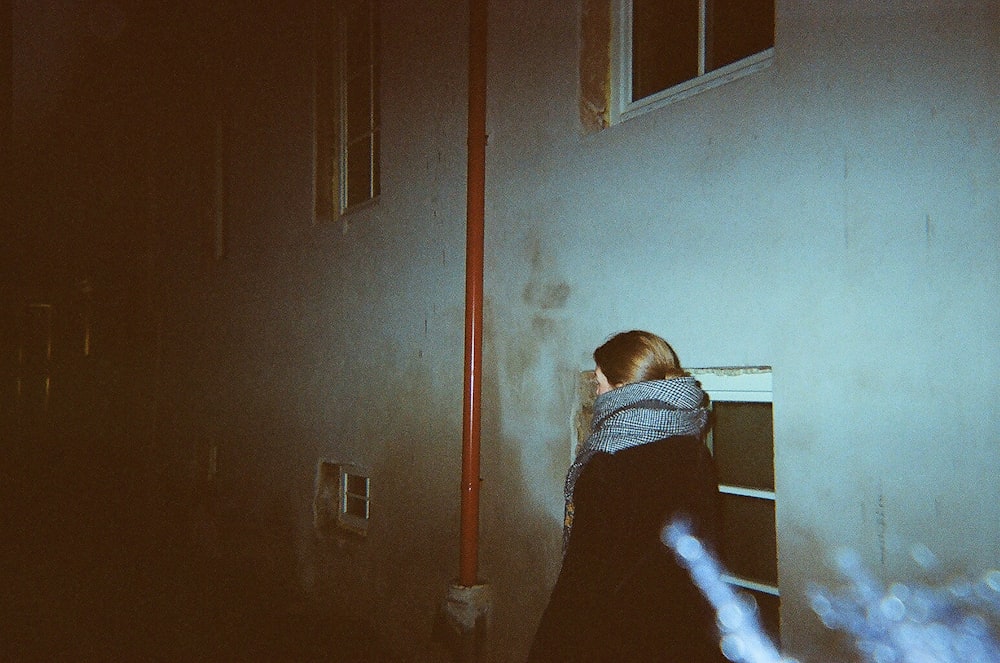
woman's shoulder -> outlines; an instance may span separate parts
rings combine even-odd
[[[610,455],[607,461],[623,465],[638,463],[661,462],[680,462],[688,459],[693,460],[711,455],[703,440],[696,436],[670,436],[657,441],[625,449]]]
[[[597,453],[592,457],[584,471],[590,480],[619,483],[624,482],[641,482],[648,479],[660,480],[678,475],[699,474],[702,468],[709,470],[712,464],[711,455],[702,439],[692,436],[676,436],[611,453]]]

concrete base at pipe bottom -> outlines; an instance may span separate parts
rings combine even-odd
[[[487,647],[492,615],[493,600],[489,585],[481,584],[470,586],[453,584],[449,586],[445,601],[441,604],[435,627],[435,639],[446,644],[456,660],[461,662],[472,661],[485,661],[488,651]]]

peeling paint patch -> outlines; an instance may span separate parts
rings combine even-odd
[[[610,53],[608,48],[611,32],[611,8],[608,0],[585,0],[582,7],[581,24],[581,43],[579,64],[580,76],[580,106],[579,110],[581,123],[586,132],[591,133],[605,129],[610,124]]]
[[[773,370],[771,366],[753,366],[749,367],[743,366],[732,366],[730,367],[717,367],[689,369],[693,371],[697,371],[702,374],[711,374],[723,376],[729,376],[748,375],[764,373],[769,373]]]
[[[770,366],[741,366],[737,367],[721,367],[687,368],[688,372],[698,380],[704,390],[711,393],[720,398],[726,395],[737,396],[737,400],[756,400],[763,397],[763,402],[771,402],[773,390],[772,371]]]

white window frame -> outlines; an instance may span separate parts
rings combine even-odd
[[[354,465],[341,465],[339,469],[339,506],[337,519],[339,526],[363,535],[367,533],[371,510],[371,478],[367,472]],[[348,503],[350,498],[363,500],[364,510],[364,515],[360,516],[350,513]],[[362,480],[364,487],[364,493],[351,492],[349,489],[352,478]]]
[[[773,408],[773,391],[772,372],[770,367],[738,367],[687,369],[697,380],[713,402],[750,402],[771,403]],[[739,577],[732,574],[723,574],[723,580],[734,586],[780,597],[779,584],[773,585]],[[719,493],[756,498],[776,503],[776,492],[724,484],[719,484]]]
[[[331,535],[336,530],[345,530],[366,537],[371,514],[371,477],[368,471],[356,465],[340,463],[334,461],[320,460],[317,465],[315,492],[313,506],[314,526],[321,535]],[[364,515],[360,516],[350,512],[348,506],[349,498],[363,499]],[[364,484],[364,493],[350,492],[351,478],[362,479]]]
[[[348,4],[337,0],[315,0],[316,35],[315,46],[314,93],[314,218],[316,222],[335,221],[346,215],[375,205],[381,193],[381,122],[380,89],[381,67],[381,25],[379,0],[361,0],[356,4],[364,10],[355,16],[364,16],[369,23],[369,39],[362,44],[348,44]],[[367,78],[368,98],[358,95],[359,104],[351,104],[349,85],[354,73],[357,81]],[[367,174],[361,161],[356,163],[354,182],[350,168],[350,137],[363,155],[367,148]],[[348,71],[348,45],[368,50],[354,71]],[[357,136],[349,136],[348,121],[352,106],[358,111]],[[352,194],[351,184],[356,184],[357,195]]]
[[[774,60],[774,47],[770,48],[709,72],[705,73],[705,50],[706,0],[701,0],[699,7],[699,31],[698,76],[639,100],[632,101],[632,57],[633,5],[632,0],[616,0],[612,18],[612,74],[610,114],[611,124],[616,124],[751,74],[769,67]]]
[[[380,154],[376,146],[380,144],[381,119],[374,116],[379,103],[380,85],[378,73],[381,57],[380,28],[377,32],[372,17],[379,12],[378,0],[366,0],[370,24],[369,28],[371,38],[367,44],[369,89],[368,110],[368,129],[366,133],[354,139],[355,144],[367,139],[369,150],[368,192],[364,199],[352,204],[348,203],[350,174],[348,156],[351,145],[348,129],[348,116],[349,106],[348,83],[349,73],[347,69],[348,56],[347,19],[343,13],[337,12],[337,32],[338,58],[336,79],[337,108],[339,133],[337,137],[337,196],[336,205],[337,217],[370,205],[378,199],[381,185]]]

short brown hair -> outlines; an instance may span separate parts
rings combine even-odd
[[[593,357],[595,362],[612,386],[617,386],[650,380],[675,378],[689,375],[681,367],[678,357],[672,347],[662,338],[649,332],[638,330],[616,333],[594,351]]]

